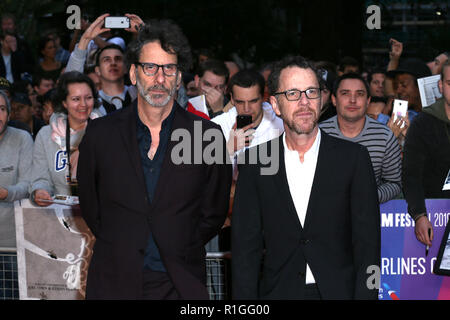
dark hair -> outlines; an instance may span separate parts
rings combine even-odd
[[[371,103],[382,103],[386,104],[387,103],[387,99],[386,97],[378,96],[372,96],[370,102]]]
[[[128,63],[128,66],[139,61],[141,51],[144,45],[151,42],[159,42],[163,50],[168,53],[176,55],[178,68],[183,72],[187,71],[190,69],[192,61],[191,50],[187,39],[179,26],[170,20],[161,20],[153,19],[140,26],[137,37],[132,41],[128,47],[126,58]]]
[[[218,76],[222,76],[225,77],[225,83],[227,83],[229,78],[229,71],[225,63],[222,61],[214,59],[209,59],[199,65],[199,71],[197,76],[202,77],[206,71],[209,71]]]
[[[374,74],[381,74],[386,75],[386,72],[383,70],[374,70],[372,71],[368,74],[367,79],[368,84],[370,84],[372,80]]]
[[[355,58],[348,56],[344,56],[339,62],[338,67],[338,71],[344,72],[346,66],[357,66],[359,70],[359,63]]]
[[[243,70],[239,71],[231,78],[228,86],[231,93],[233,92],[233,86],[238,86],[244,88],[249,88],[256,85],[259,87],[259,91],[262,97],[264,94],[265,81],[262,75],[258,72],[254,70],[248,69]]]
[[[17,40],[17,37],[15,33],[11,31],[8,30],[0,32],[0,39],[3,40],[4,40],[6,36],[11,36],[16,38]]]
[[[311,69],[314,73],[320,86],[320,77],[317,70],[311,62],[301,56],[288,56],[274,64],[273,69],[268,79],[268,89],[270,95],[274,95],[278,90],[279,86],[279,80],[281,72],[285,69],[289,67],[298,67],[304,69]]]
[[[337,67],[335,63],[331,62],[332,61],[320,60],[322,61],[318,61],[314,62],[315,67],[318,69],[322,69],[332,73],[336,74]]]
[[[443,64],[441,72],[441,81],[444,81],[444,74],[445,68],[450,66],[450,59],[448,60]]]
[[[102,48],[100,48],[98,49],[95,54],[95,66],[99,66],[100,58],[102,52],[109,49],[114,49],[119,50],[124,56],[124,50],[119,45],[115,44],[109,44]]]
[[[369,86],[367,82],[361,75],[356,73],[351,72],[338,77],[334,84],[332,93],[335,97],[341,82],[344,80],[349,79],[356,79],[361,81],[364,85],[366,89],[367,95],[370,96],[370,91]]]
[[[99,104],[98,95],[94,82],[86,75],[77,71],[72,71],[63,74],[60,76],[57,87],[52,100],[55,112],[60,112],[67,113],[67,109],[63,105],[63,101],[65,101],[69,93],[68,86],[75,83],[86,83],[90,88],[92,92],[94,99],[94,108],[98,108]]]
[[[32,76],[32,86],[36,86],[39,87],[43,79],[44,80],[52,80],[54,83],[54,80],[50,74],[48,73],[36,73],[36,74]]]
[[[47,43],[51,41],[54,42],[54,39],[48,36],[43,36],[45,37],[41,37],[38,42],[38,53],[41,57],[42,55],[42,50],[44,50]]]
[[[2,14],[0,20],[3,21],[5,19],[12,19],[14,22],[15,24],[15,20],[16,20],[14,15],[11,13],[6,12]]]
[[[90,66],[86,66],[84,69],[84,74],[88,75],[92,73],[95,73],[95,67],[97,66],[93,65],[88,65]]]
[[[261,64],[258,70],[261,74],[268,70],[271,72],[272,72],[274,62],[270,61],[272,62],[268,62]]]
[[[54,103],[54,101],[57,90],[54,88],[46,92],[45,94],[37,96],[37,101],[42,105],[43,105],[47,102],[51,102]]]

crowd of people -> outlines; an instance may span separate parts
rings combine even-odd
[[[402,43],[392,38],[388,65],[368,67],[365,73],[357,60],[346,56],[337,64],[291,56],[250,69],[241,68],[236,61],[221,61],[205,50],[193,62],[188,40],[176,24],[166,20],[143,21],[138,15],[129,13],[131,42],[127,43],[104,26],[105,13],[75,33],[69,48],[62,48],[57,31],[46,32],[38,44],[39,60],[34,63],[26,40],[16,32],[15,16],[5,13],[1,16],[0,103],[0,247],[15,247],[14,201],[27,198],[36,206],[48,207],[57,194],[79,196],[82,216],[97,239],[89,271],[87,298],[208,299],[205,284],[205,251],[219,251],[218,234],[222,228],[231,227],[232,270],[234,298],[241,299],[367,299],[376,298],[376,293],[365,286],[367,266],[380,264],[380,229],[379,204],[394,199],[406,199],[409,213],[414,220],[417,240],[432,246],[433,234],[425,203],[427,198],[450,198],[450,191],[442,189],[450,170],[450,53],[444,52],[428,63],[405,56]],[[170,157],[176,148],[171,135],[179,129],[185,129],[195,137],[197,123],[201,124],[202,138],[210,128],[220,132],[218,162],[198,165],[195,153],[208,151],[207,141],[192,141],[187,163],[175,165]],[[417,79],[440,74],[439,87],[442,97],[430,106],[423,107]],[[260,174],[265,166],[262,148],[278,158],[277,171],[270,175]],[[408,113],[403,117],[392,114],[395,99],[408,101]],[[252,151],[259,150],[252,163]]]

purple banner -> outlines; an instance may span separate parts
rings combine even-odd
[[[450,199],[425,200],[429,219],[433,226],[434,238],[427,257],[425,253],[426,247],[416,239],[414,231],[414,222],[408,213],[406,200],[393,200],[380,205],[381,221],[381,279],[379,295],[379,300],[450,300],[450,277],[436,275],[432,273],[443,235],[450,216]]]

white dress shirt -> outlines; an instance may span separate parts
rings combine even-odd
[[[283,135],[284,155],[286,174],[290,192],[298,217],[303,228],[304,226],[311,190],[315,173],[317,162],[321,138],[321,133],[319,129],[314,142],[310,149],[304,154],[304,159],[303,164],[300,160],[300,157],[297,151],[289,149],[286,143],[286,134]],[[314,277],[307,263],[306,278],[306,284],[316,283]]]
[[[280,136],[284,131],[284,127],[282,119],[277,116],[273,110],[272,106],[266,102],[262,103],[263,117],[260,123],[256,129],[249,147],[245,147],[239,150],[234,154],[229,156],[233,167],[233,178],[237,180],[237,160],[239,156],[243,155],[246,149],[264,143]],[[235,106],[228,111],[210,120],[220,125],[227,143],[230,138],[230,133],[236,121],[237,111]]]

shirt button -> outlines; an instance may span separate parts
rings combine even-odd
[[[302,239],[301,242],[301,244],[305,245],[309,243],[311,241],[308,239]]]

